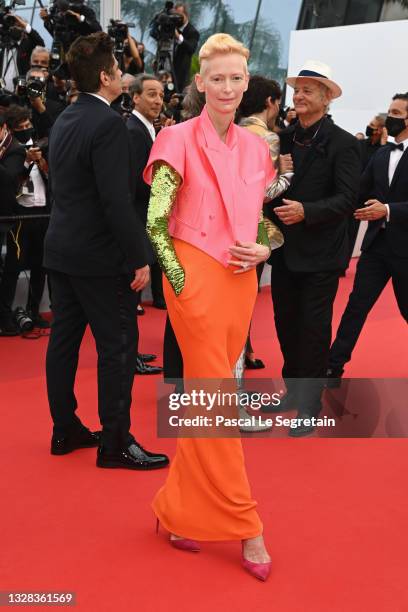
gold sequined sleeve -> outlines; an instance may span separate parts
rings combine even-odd
[[[176,196],[181,183],[181,177],[172,167],[162,161],[158,161],[154,163],[150,198],[147,219],[147,232],[156,252],[159,263],[166,277],[172,286],[176,295],[180,294],[184,286],[185,278],[185,272],[178,259],[168,229],[168,223],[172,208],[175,202]]]
[[[262,214],[260,220],[259,218],[258,229],[257,238],[256,242],[261,245],[267,246],[269,249],[270,247],[269,239],[266,227],[264,221],[263,216]]]

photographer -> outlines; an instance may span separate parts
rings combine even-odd
[[[24,270],[30,270],[30,276],[27,299],[26,312],[22,310],[27,329],[34,327],[48,328],[50,324],[39,315],[39,308],[44,288],[46,275],[42,265],[44,237],[48,226],[48,218],[30,219],[18,221],[7,236],[7,248],[3,276],[0,286],[0,301],[3,312],[10,315],[16,291],[17,283],[20,272]],[[49,214],[50,210],[47,193],[48,173],[48,165],[44,157],[46,148],[34,145],[35,134],[30,117],[30,110],[13,104],[7,111],[6,120],[8,127],[15,139],[21,143],[20,147],[25,153],[24,166],[21,175],[21,187],[13,213],[20,216]],[[26,331],[23,327],[16,332]]]
[[[197,48],[199,37],[199,33],[193,25],[189,21],[189,15],[186,3],[178,2],[175,6],[174,11],[180,14],[183,20],[183,25],[175,30],[174,68],[177,86],[179,92],[183,91],[184,87],[188,84],[192,57]]]
[[[47,98],[46,91],[47,80],[43,70],[39,68],[31,68],[26,75],[26,84],[25,97],[32,109],[32,121],[38,138],[48,137],[51,128],[58,116],[64,109],[64,105],[60,102]],[[15,92],[21,96],[21,91]]]
[[[14,18],[13,27],[21,32],[20,37],[21,35],[17,48],[16,61],[19,75],[25,74],[30,69],[30,57],[34,48],[38,46],[43,47],[45,43],[44,41],[37,31],[32,28],[26,21],[19,16],[15,14],[11,16]]]
[[[43,46],[36,46],[31,53],[30,64],[30,69],[34,68],[41,69],[46,79],[46,95],[47,99],[52,99],[61,102],[65,101],[61,96],[56,84],[56,78],[54,75],[50,78],[50,51]]]
[[[121,68],[122,72],[127,74],[136,75],[144,72],[144,59],[141,55],[139,51],[138,44],[128,31],[127,38],[124,43],[123,53],[122,58],[122,64]]]
[[[63,46],[63,50],[67,52],[71,44],[78,36],[91,34],[102,30],[101,26],[96,18],[95,12],[89,7],[84,4],[83,0],[75,0],[75,2],[69,2],[66,0],[57,0],[52,6],[49,12],[46,8],[41,8],[40,13],[40,17],[44,20],[44,25],[55,41],[61,42]]]
[[[5,116],[0,114],[0,191],[1,195],[0,204],[0,216],[7,216],[15,214],[15,209],[17,205],[16,197],[20,183],[20,178],[24,172],[25,150],[13,136],[7,125]],[[11,309],[4,305],[0,297],[0,336],[10,336],[17,335],[18,331],[12,317]],[[11,229],[11,223],[2,223],[0,219],[0,247],[3,243],[5,234]],[[2,268],[2,261],[0,256],[0,268]]]

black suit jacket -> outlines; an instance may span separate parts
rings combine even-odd
[[[199,37],[199,33],[191,23],[187,23],[182,33],[184,39],[182,43],[180,44],[175,43],[174,62],[174,69],[177,82],[178,91],[182,92],[184,88],[188,83],[192,57],[197,48]]]
[[[15,214],[16,200],[16,196],[18,192],[22,177],[25,172],[24,164],[26,156],[25,149],[14,137],[4,156],[0,161],[0,215],[10,215]]]
[[[45,47],[45,43],[43,39],[36,30],[32,29],[28,35],[25,31],[17,48],[17,54],[16,58],[19,75],[25,75],[30,68],[30,59],[33,49],[37,46]]]
[[[391,147],[385,145],[378,150],[371,160],[362,177],[360,193],[360,200],[363,202],[370,198],[374,198],[389,205],[390,211],[390,219],[386,226],[385,236],[393,254],[399,257],[408,257],[408,149],[405,150],[396,168],[391,184],[389,184],[388,173]],[[370,221],[362,245],[362,251],[368,250],[384,223],[384,218],[376,221]]]
[[[80,94],[77,102],[66,109],[54,123],[49,142],[49,178],[52,196],[52,209],[50,223],[46,237],[44,262],[46,267],[75,276],[108,276],[131,272],[150,263],[150,248],[144,227],[132,204],[130,196],[130,157],[128,133],[120,116],[102,101],[88,94]]]
[[[148,161],[153,142],[149,132],[145,125],[133,114],[129,118],[126,125],[128,129],[129,133],[131,156],[131,190],[132,200],[139,215],[145,226],[147,222],[147,213],[150,195],[150,186],[145,183],[143,179],[143,171]]]
[[[285,241],[283,248],[285,261],[289,270],[296,272],[312,272],[340,270],[345,268],[348,260],[348,241],[347,232],[348,220],[355,209],[361,172],[360,151],[357,139],[347,132],[335,125],[330,118],[326,118],[312,146],[308,149],[302,163],[295,170],[291,185],[283,195],[266,205],[266,215],[277,224],[283,233]],[[284,225],[272,211],[277,206],[282,205],[282,198],[299,201],[304,205],[305,221],[292,225]],[[293,153],[295,125],[280,133],[281,145],[281,154]],[[270,260],[273,264],[274,252]]]

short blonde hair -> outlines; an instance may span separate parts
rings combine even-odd
[[[249,50],[240,42],[228,34],[222,33],[218,33],[209,37],[200,49],[199,54],[200,72],[202,72],[203,64],[217,54],[226,54],[235,53],[241,55],[245,60],[245,66],[250,54]]]

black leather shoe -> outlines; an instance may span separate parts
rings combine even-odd
[[[97,447],[100,443],[101,431],[91,432],[89,429],[85,428],[81,429],[70,435],[62,438],[53,437],[51,441],[51,455],[64,455],[78,449]]]
[[[265,365],[262,360],[258,359],[250,359],[250,358],[246,356],[245,359],[245,368],[248,369],[261,369],[265,368]]]
[[[311,434],[315,430],[315,426],[307,422],[312,418],[310,414],[304,413],[299,413],[296,417],[298,421],[298,425],[294,426],[295,427],[290,427],[288,434],[292,437],[302,437]]]
[[[169,464],[169,460],[167,456],[163,454],[157,454],[147,451],[135,441],[127,449],[114,452],[107,450],[102,447],[98,448],[96,466],[103,468],[120,468],[138,470],[149,470],[163,468]]]
[[[342,376],[344,371],[343,369],[333,369],[329,368],[326,374],[327,378],[325,386],[328,388],[339,388],[341,385]]]
[[[281,403],[277,405],[271,404],[261,406],[260,410],[264,413],[270,413],[279,414],[283,413],[288,412],[297,408],[296,403],[296,397],[294,393],[287,392],[285,395],[281,396],[280,402]]]
[[[159,300],[155,300],[152,302],[152,306],[158,309],[164,310],[168,309],[164,300],[158,299]]]
[[[153,354],[148,354],[138,353],[138,356],[143,362],[147,363],[153,361],[157,358],[157,355]]]
[[[157,374],[162,372],[164,368],[157,366],[151,366],[147,364],[138,356],[136,360],[136,364],[135,373],[144,375],[149,374]]]
[[[136,310],[136,312],[137,316],[141,316],[145,315],[145,311],[143,307],[140,305],[139,304]]]

